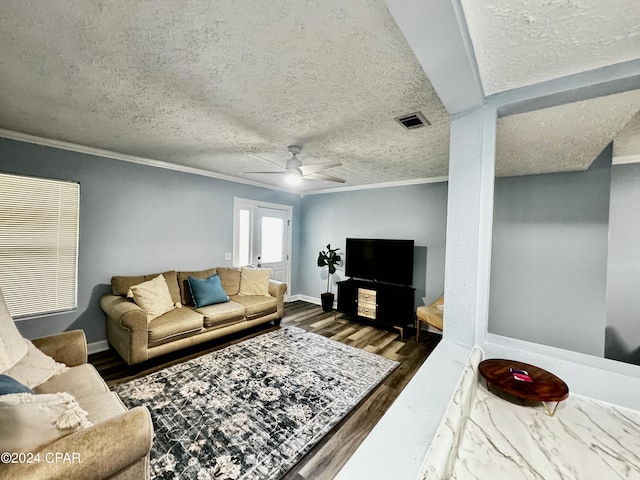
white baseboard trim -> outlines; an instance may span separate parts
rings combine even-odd
[[[321,305],[322,303],[320,298],[308,296],[306,295],[296,295],[296,300],[300,300],[303,301],[317,305]],[[333,308],[336,309],[337,307],[337,301],[334,301]]]
[[[101,341],[89,343],[87,347],[88,354],[92,354],[108,350],[109,349],[109,345],[107,340],[101,340]]]
[[[285,296],[284,301],[286,303],[294,302],[295,301],[301,300],[300,295],[296,294],[297,295],[289,295]]]
[[[320,298],[308,296],[306,295],[297,295],[298,299],[299,300],[318,305],[322,305],[321,304]]]

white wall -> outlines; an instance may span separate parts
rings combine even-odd
[[[640,164],[629,164],[627,165],[613,165],[611,175],[611,188],[609,226],[609,254],[608,259],[606,312],[607,322],[605,352],[606,357],[640,365]]]
[[[317,299],[326,289],[326,270],[315,267],[318,252],[328,244],[345,249],[345,238],[350,237],[402,239],[413,239],[416,246],[427,247],[426,276],[426,296],[429,301],[435,300],[443,293],[444,279],[444,260],[447,187],[445,182],[407,186],[382,188],[305,196],[302,202],[303,215],[301,229],[298,293]],[[340,271],[334,281],[345,277]],[[417,291],[417,299],[425,294]]]
[[[610,170],[612,149],[609,145],[586,172],[527,176],[497,179],[495,186],[489,332],[496,334],[602,357],[604,353],[605,305]]]

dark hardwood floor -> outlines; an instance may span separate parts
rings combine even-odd
[[[423,332],[420,343],[415,341],[415,331],[405,331],[403,340],[398,331],[388,331],[354,321],[349,316],[338,313],[325,313],[319,306],[300,301],[285,304],[285,311],[282,326],[292,325],[324,336],[346,344],[372,352],[400,362],[400,366],[395,370],[292,468],[282,479],[289,480],[329,480],[335,476],[397,397],[440,340],[440,335]],[[112,349],[89,356],[89,360],[97,369],[109,385],[121,383],[210,352],[280,327],[266,325],[148,361],[141,365],[128,367]]]

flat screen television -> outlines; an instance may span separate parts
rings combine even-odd
[[[375,239],[347,238],[345,254],[345,276],[361,279],[405,285],[411,285],[413,281],[413,262],[414,240],[397,240]]]

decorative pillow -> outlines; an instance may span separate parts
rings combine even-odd
[[[220,277],[222,285],[225,291],[229,295],[238,295],[240,287],[241,269],[233,267],[218,267],[217,272]]]
[[[223,288],[219,276],[215,274],[205,279],[200,279],[192,277],[188,277],[188,284],[196,308],[214,304],[228,302],[229,298]]]
[[[163,275],[159,275],[153,279],[130,287],[135,303],[143,309],[147,317],[148,322],[160,316],[174,308],[174,303]]]
[[[9,394],[24,393],[34,393],[31,389],[9,376],[0,373],[0,396]]]
[[[178,282],[177,272],[173,270],[140,276],[114,276],[111,278],[112,292],[114,295],[125,296],[131,299],[130,290],[131,287],[153,279],[160,275],[164,277],[170,292],[172,300],[175,304],[181,302],[180,294],[181,294]]]
[[[241,270],[239,295],[254,295],[269,296],[269,280],[272,273],[272,269],[258,269],[246,267],[242,267]]]
[[[55,375],[69,369],[66,365],[58,362],[49,356],[42,352],[29,341],[25,339],[27,343],[27,353],[17,364],[6,372],[7,375],[15,379],[29,388],[35,388],[48,380]]]
[[[190,287],[188,282],[188,278],[191,277],[201,279],[205,279],[217,273],[216,268],[206,269],[207,270],[184,272],[178,272],[177,279],[179,286],[181,297],[182,304],[187,305],[193,305],[193,299],[190,291]]]
[[[66,393],[44,394],[17,393],[0,396],[0,424],[4,433],[0,436],[0,452],[30,452],[57,439],[74,432],[80,428],[92,425],[87,419],[87,412],[82,409],[71,394]]]

